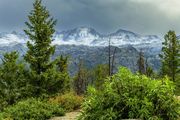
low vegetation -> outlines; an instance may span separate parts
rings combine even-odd
[[[50,103],[54,103],[59,105],[63,107],[65,110],[69,112],[70,111],[76,110],[80,109],[81,105],[83,102],[83,98],[82,96],[78,96],[77,94],[73,92],[70,92],[68,93],[54,97],[49,99]]]
[[[10,106],[4,109],[5,110],[1,113],[0,114],[0,120],[8,119],[9,120],[43,120],[48,119],[54,116],[60,116],[64,115],[64,110],[59,105],[50,103],[45,101],[40,100],[32,98],[30,99],[29,99],[19,102],[16,104],[12,106]]]
[[[180,104],[174,95],[174,87],[173,83],[167,78],[157,79],[157,80],[146,77],[147,76],[137,74],[137,75],[132,74],[129,70],[125,68],[121,68],[118,73],[108,79],[105,83],[102,91],[99,91],[92,87],[89,87],[87,97],[84,102],[81,115],[78,120],[106,120],[135,119],[162,120],[177,120],[180,114],[178,113],[180,109]]]

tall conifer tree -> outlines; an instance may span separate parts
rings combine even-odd
[[[52,38],[55,31],[54,27],[56,23],[56,19],[55,21],[50,15],[48,10],[42,4],[42,0],[35,0],[35,2],[33,5],[33,9],[28,17],[30,22],[26,22],[27,28],[28,29],[24,30],[26,34],[32,42],[28,41],[27,44],[28,50],[24,58],[29,63],[31,70],[31,76],[30,74],[32,87],[31,89],[34,94],[38,96],[42,94],[47,94],[57,92],[62,86],[60,88],[60,84],[62,79],[57,73],[55,67],[55,62],[51,61],[50,57],[54,54],[55,50],[55,47],[51,45],[53,39]]]
[[[168,75],[174,82],[176,78],[176,76],[180,71],[179,72],[180,66],[180,44],[174,31],[170,31],[165,35],[164,39],[166,40],[161,44],[163,45],[162,50],[162,54],[161,52],[160,57],[162,62],[162,66],[161,69],[162,75]]]
[[[109,69],[108,65],[104,64],[99,64],[101,65],[97,65],[93,71],[94,71],[94,78],[95,76],[93,83],[94,81],[95,88],[99,90],[102,90],[102,87],[105,82],[105,81],[108,76]]]
[[[78,65],[78,71],[74,78],[74,82],[73,85],[74,83],[74,88],[75,92],[79,95],[84,94],[87,88],[89,76],[88,75],[88,71],[85,67],[84,69],[83,61],[81,59]]]
[[[145,72],[145,63],[144,56],[142,50],[139,52],[139,58],[137,62],[138,66],[138,70],[140,74],[145,74],[146,70]]]
[[[52,63],[50,61],[50,56],[54,54],[55,48],[56,47],[52,46],[51,47],[52,37],[55,31],[54,28],[56,21],[53,20],[53,18],[50,18],[50,15],[48,11],[41,3],[43,1],[39,0],[36,0],[34,4],[33,3],[34,10],[31,11],[29,17],[28,15],[29,21],[29,22],[24,23],[27,25],[28,29],[24,30],[25,32],[29,37],[31,41],[30,43],[28,40],[27,46],[29,50],[28,49],[26,56],[25,54],[25,59],[30,65],[31,69],[37,73],[38,74],[42,74],[40,73],[44,72],[51,67],[52,67]]]

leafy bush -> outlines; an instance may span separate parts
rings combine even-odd
[[[70,111],[80,109],[80,107],[83,102],[83,97],[81,96],[76,95],[74,92],[70,92],[63,95],[60,95],[53,98],[49,98],[51,99],[49,100],[51,103],[55,103],[58,104],[64,108],[65,110]]]
[[[110,120],[131,119],[139,119],[137,118],[148,120],[176,120],[179,116],[180,104],[174,95],[174,87],[173,83],[166,78],[155,80],[149,78],[143,75],[138,75],[140,74],[135,75],[125,68],[121,68],[118,73],[113,76],[106,81],[102,90],[103,91],[97,91],[94,87],[89,87],[87,97],[84,102],[82,106],[82,110],[81,114],[79,118],[81,120]]]
[[[43,120],[48,119],[54,116],[60,116],[64,115],[64,110],[56,104],[49,103],[44,101],[42,101],[36,99],[32,99],[34,98],[19,102],[16,104],[7,108],[6,107],[2,113],[0,113],[0,119],[5,119],[22,120]]]

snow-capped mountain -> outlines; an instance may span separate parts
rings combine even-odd
[[[100,43],[98,40],[97,44],[104,46],[104,45],[107,46],[108,44],[108,39],[110,39],[111,43],[111,45],[115,46],[130,45],[134,45],[132,46],[139,45],[148,45],[152,44],[157,43],[156,45],[160,44],[162,42],[161,38],[155,35],[142,36],[140,35],[129,31],[123,30],[119,29],[121,30],[119,30],[116,32],[111,34],[101,40],[101,43],[103,44],[98,44]]]
[[[72,70],[72,75],[75,70],[73,69],[77,68],[76,63],[78,63],[79,58],[83,59],[85,64],[89,67],[93,67],[98,64],[105,64],[109,61],[107,56],[109,48],[107,47],[109,44],[109,39],[111,43],[111,54],[117,47],[117,50],[115,62],[117,67],[120,65],[125,66],[131,69],[131,70],[136,71],[137,67],[137,60],[139,53],[139,49],[143,50],[145,56],[148,60],[149,64],[156,70],[158,70],[160,66],[160,62],[158,54],[160,53],[161,49],[162,38],[158,36],[154,35],[148,35],[144,36],[130,31],[120,29],[113,33],[106,35],[104,35],[91,28],[84,27],[80,27],[74,29],[60,32],[56,32],[53,37],[52,45],[56,45],[56,49],[55,54],[51,57],[55,59],[58,55],[66,55],[71,56],[70,65],[70,70]],[[21,57],[25,54],[27,50],[26,43],[28,41],[28,37],[24,34],[22,34],[15,32],[10,33],[0,33],[0,58],[3,58],[3,53],[13,51],[15,50],[18,51]]]
[[[68,44],[81,45],[86,45],[91,46],[93,41],[97,39],[100,39],[101,37],[101,35],[93,29],[92,28],[80,27],[81,28],[76,28],[71,30],[65,31],[59,33],[57,32],[54,37],[55,41],[54,39],[53,44],[63,45],[65,44],[68,45],[66,44],[70,45]]]
[[[13,31],[12,33],[0,33],[0,46],[9,46],[17,44],[21,43],[19,44],[25,44],[28,40],[28,39],[24,34],[20,34]]]
[[[142,46],[140,45],[147,46],[154,46],[161,45],[162,39],[159,37],[155,35],[150,35],[144,36],[134,33],[130,31],[120,29],[117,31],[108,35],[103,35],[99,33],[95,30],[91,28],[84,27],[80,27],[74,29],[60,32],[56,32],[54,35],[54,40],[52,43],[52,44],[57,45],[76,45],[95,46],[106,46],[109,44],[109,40],[111,41],[111,45],[116,46],[128,45],[137,46]],[[17,43],[24,44],[28,41],[28,37],[23,34],[19,34],[15,32],[11,32],[13,33],[0,33],[0,45],[3,46],[15,44]]]
[[[93,29],[91,28],[81,27],[75,29],[61,32],[56,34],[54,40],[55,38],[54,44],[62,45],[67,44],[81,45],[94,46],[106,46],[109,44],[109,40],[111,41],[111,45],[116,46],[127,45],[131,45],[150,44],[157,45],[161,44],[162,41],[161,38],[155,35],[142,36],[138,34],[134,33],[130,31],[120,29],[114,33],[112,33],[108,35],[103,35],[99,33]]]

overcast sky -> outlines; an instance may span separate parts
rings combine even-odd
[[[106,34],[112,32],[116,31],[118,29],[124,29],[133,31],[140,34],[156,34],[160,35],[164,34],[169,30],[175,30],[180,35],[180,0],[43,0],[43,4],[46,5],[53,17],[57,19],[58,21],[56,28],[59,32],[60,31],[73,28],[81,26],[85,26],[95,28],[98,32]],[[0,32],[6,31],[10,32],[14,30],[23,32],[22,31],[25,27],[24,23],[27,19],[27,16],[32,7],[33,0],[0,0]]]

